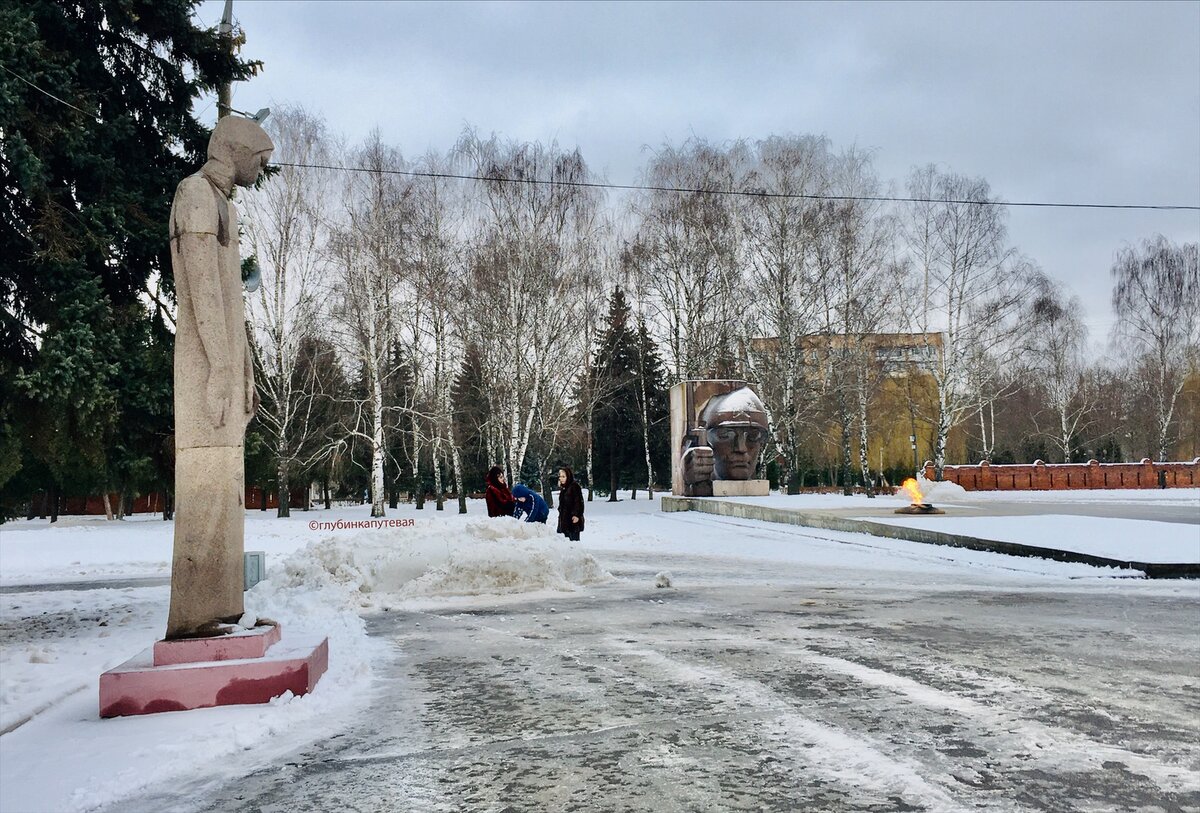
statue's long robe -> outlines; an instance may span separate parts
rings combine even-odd
[[[200,172],[179,183],[171,210],[170,229],[171,251],[178,305],[174,359],[174,404],[176,457],[174,554],[167,638],[186,636],[211,621],[239,616],[243,613],[244,431],[253,413],[253,376],[245,325],[237,215],[234,204]],[[230,404],[222,426],[214,426],[207,403],[208,378],[214,368],[221,369],[230,389]]]

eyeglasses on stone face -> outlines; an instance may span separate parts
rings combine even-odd
[[[710,428],[707,433],[709,444],[722,443],[731,443],[735,441],[739,434],[743,436],[745,442],[749,445],[765,442],[767,435],[761,428],[750,426],[731,427],[725,426]]]

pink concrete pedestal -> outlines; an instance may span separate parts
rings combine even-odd
[[[270,626],[224,636],[180,641],[161,641],[123,664],[101,675],[99,690],[100,717],[113,717],[237,704],[265,703],[287,691],[299,696],[312,690],[328,666],[328,640],[319,636],[295,636],[283,640],[279,626]]]
[[[263,657],[268,649],[281,640],[281,627],[276,624],[264,624],[247,630],[238,628],[233,632],[217,636],[186,639],[157,641],[153,648],[153,664],[157,666],[208,661],[221,661]]]

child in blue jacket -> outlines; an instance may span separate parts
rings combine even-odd
[[[513,515],[520,519],[524,513],[525,522],[535,522],[546,523],[549,512],[546,502],[540,495],[523,484],[518,484],[512,487],[512,494],[516,505]]]

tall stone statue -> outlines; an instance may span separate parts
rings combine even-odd
[[[763,447],[769,435],[769,420],[763,403],[744,381],[723,380],[682,381],[671,390],[671,418],[673,455],[672,490],[676,496],[763,496],[769,493],[768,481],[752,479]]]
[[[235,187],[255,184],[275,147],[261,125],[250,119],[227,116],[218,121],[208,144],[208,159],[199,172],[184,179],[177,188],[170,216],[170,243],[178,306],[174,359],[175,477],[176,512],[170,606],[166,639],[184,638],[213,632],[217,621],[235,621],[243,613],[244,433],[258,403],[245,324],[237,211],[230,199]]]

